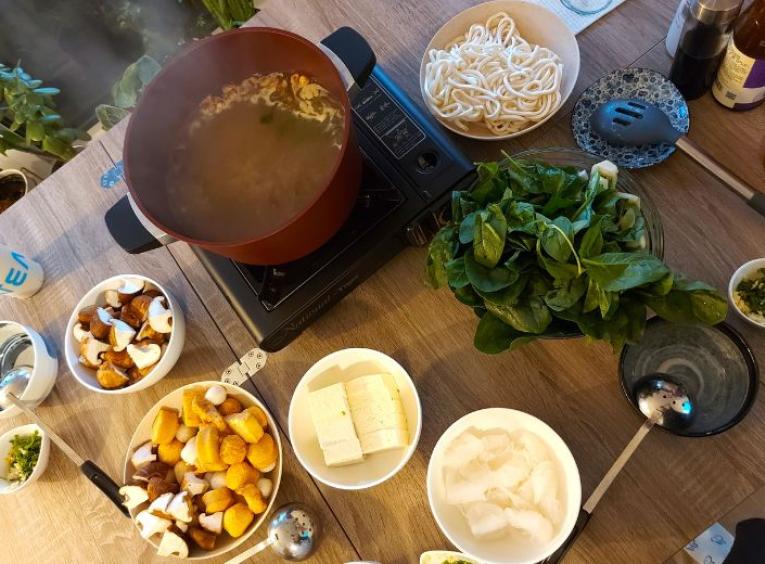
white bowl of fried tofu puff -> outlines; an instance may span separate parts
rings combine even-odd
[[[214,558],[239,546],[262,524],[273,505],[280,483],[282,471],[282,448],[276,425],[271,415],[255,397],[238,386],[212,381],[191,384],[175,390],[160,400],[143,418],[132,437],[126,456],[121,493],[141,536],[155,547],[160,556],[194,559]]]
[[[332,487],[349,490],[370,488],[391,478],[407,463],[416,448],[420,436],[422,415],[420,401],[413,381],[401,365],[387,355],[370,349],[354,348],[337,351],[323,358],[309,369],[298,384],[291,401],[288,420],[291,443],[302,466],[317,480]]]
[[[80,384],[93,391],[106,394],[128,394],[147,388],[164,378],[174,367],[183,349],[185,338],[185,319],[177,300],[159,283],[145,276],[130,274],[112,277],[99,283],[86,294],[74,309],[67,326],[65,340],[65,355],[68,367]]]

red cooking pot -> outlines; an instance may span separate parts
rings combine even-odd
[[[268,265],[282,264],[303,257],[326,243],[341,227],[353,208],[359,189],[362,166],[361,157],[352,126],[351,96],[367,79],[375,63],[374,54],[364,39],[351,28],[342,28],[323,40],[321,46],[293,33],[273,28],[253,27],[221,33],[197,42],[166,65],[144,92],[130,120],[124,147],[124,172],[130,194],[106,213],[107,225],[115,240],[130,253],[139,253],[178,239],[244,263]],[[189,120],[205,97],[219,93],[225,85],[238,83],[255,74],[279,72],[304,72],[328,90],[343,104],[345,124],[342,143],[331,175],[319,195],[302,210],[272,232],[244,240],[222,242],[190,236],[184,233],[173,218],[173,211],[178,202],[169,197],[165,185],[172,152]]]

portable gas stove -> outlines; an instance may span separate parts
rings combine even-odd
[[[377,65],[369,80],[353,102],[353,115],[358,141],[364,156],[364,173],[358,201],[347,222],[329,242],[312,254],[291,263],[272,266],[247,265],[194,247],[196,253],[263,350],[270,352],[281,349],[293,340],[313,321],[407,245],[425,245],[441,222],[440,218],[453,190],[469,188],[475,177],[474,165]]]

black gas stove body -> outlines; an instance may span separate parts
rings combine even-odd
[[[195,247],[196,253],[263,350],[271,352],[281,349],[293,340],[313,321],[407,245],[424,245],[435,230],[454,190],[464,190],[471,185],[475,177],[474,166],[431,119],[425,115],[380,67],[376,65],[369,80],[353,102],[353,122],[364,159],[364,173],[358,201],[348,220],[336,235],[320,249],[301,259],[284,265],[266,266],[245,265]]]

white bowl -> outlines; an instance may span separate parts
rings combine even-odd
[[[401,365],[389,356],[375,350],[360,348],[339,350],[321,359],[308,370],[296,387],[290,405],[288,419],[289,434],[294,451],[302,466],[317,480],[331,487],[347,490],[358,490],[373,487],[388,480],[404,467],[415,451],[421,433],[422,415],[420,400],[413,381]],[[340,382],[346,382],[357,377],[376,373],[388,373],[393,376],[399,390],[409,429],[410,444],[405,448],[370,454],[362,462],[338,467],[330,467],[325,464],[309,409],[309,392]]]
[[[746,262],[735,271],[730,280],[728,287],[728,298],[730,303],[736,312],[744,319],[756,327],[765,328],[765,322],[760,322],[747,316],[738,306],[734,298],[734,294],[739,283],[744,280],[749,278],[756,274],[759,269],[765,269],[765,258],[758,258]]]
[[[65,339],[65,356],[68,367],[78,382],[87,388],[98,393],[119,395],[133,393],[147,388],[157,383],[171,371],[179,358],[185,342],[185,320],[182,309],[177,301],[167,289],[154,280],[145,276],[133,274],[125,274],[112,277],[101,282],[91,289],[80,301],[75,308],[67,325]],[[73,329],[77,322],[78,312],[85,307],[93,305],[105,306],[104,294],[106,290],[119,288],[123,280],[129,278],[141,279],[157,288],[167,299],[168,307],[172,314],[172,331],[165,351],[160,360],[148,374],[136,383],[117,389],[106,389],[101,387],[96,378],[96,371],[83,365],[79,361],[79,344],[73,336]]]
[[[447,561],[451,562],[454,561],[462,561],[471,564],[482,564],[470,557],[462,553],[452,551],[438,550],[428,551],[421,554],[419,564],[442,564]]]
[[[489,564],[530,564],[544,560],[562,545],[574,527],[581,505],[581,484],[577,465],[569,449],[557,433],[545,423],[532,415],[520,411],[503,408],[489,408],[470,413],[453,423],[438,440],[431,456],[427,474],[427,491],[431,510],[438,525],[448,539],[461,551],[482,562]],[[557,461],[561,485],[565,516],[554,537],[548,543],[537,543],[520,534],[511,534],[495,540],[476,539],[472,534],[466,520],[459,510],[445,501],[443,477],[443,458],[446,449],[456,437],[471,428],[478,430],[502,429],[510,432],[521,429],[531,432],[546,444]]]
[[[543,6],[522,0],[493,0],[467,8],[450,19],[438,30],[426,48],[421,64],[420,73],[420,81],[421,91],[425,105],[442,125],[453,132],[468,138],[483,140],[499,140],[517,137],[535,129],[547,121],[564,105],[571,93],[577,80],[580,68],[580,53],[575,35],[556,14]],[[478,123],[467,124],[469,129],[465,131],[434,113],[424,91],[425,69],[429,59],[428,55],[431,49],[442,49],[456,38],[464,34],[472,24],[485,22],[490,16],[502,11],[507,12],[515,21],[520,33],[526,41],[551,49],[561,58],[564,66],[560,91],[561,97],[560,103],[556,109],[542,120],[520,131],[503,135],[496,135],[482,124]]]
[[[56,381],[58,366],[58,360],[51,355],[42,337],[35,331],[28,327],[12,321],[0,321],[0,344],[16,334],[27,333],[33,345],[21,353],[15,362],[15,366],[27,365],[33,367],[28,383],[20,397],[33,408],[45,400],[52,390]],[[12,405],[0,412],[0,419],[11,417],[19,414],[20,410],[16,406]]]
[[[266,510],[257,516],[244,534],[238,538],[233,538],[224,533],[219,536],[214,550],[206,551],[197,548],[191,542],[189,560],[201,560],[214,558],[232,550],[246,541],[261,525],[271,511],[279,489],[283,466],[282,446],[276,423],[267,408],[254,396],[241,387],[218,381],[200,381],[178,388],[161,399],[148,411],[137,427],[130,441],[126,454],[123,471],[123,483],[132,483],[131,477],[134,470],[131,461],[132,455],[136,449],[151,439],[151,432],[154,419],[161,407],[168,407],[181,411],[183,391],[188,388],[218,385],[226,389],[227,394],[239,400],[244,407],[258,406],[267,415],[268,423],[267,430],[275,440],[278,450],[278,457],[275,469],[263,475],[273,481],[273,488]],[[147,502],[129,511],[133,518],[148,506]],[[158,549],[158,537],[147,541]]]
[[[22,426],[16,427],[7,432],[0,437],[0,495],[8,495],[13,494],[24,489],[40,478],[47,467],[49,461],[50,449],[50,438],[41,428],[34,424],[28,424]],[[41,448],[37,463],[32,473],[24,482],[18,483],[12,483],[4,479],[7,474],[8,468],[8,464],[6,459],[11,447],[11,441],[15,435],[24,435],[31,434],[35,431],[38,431],[41,437]]]

